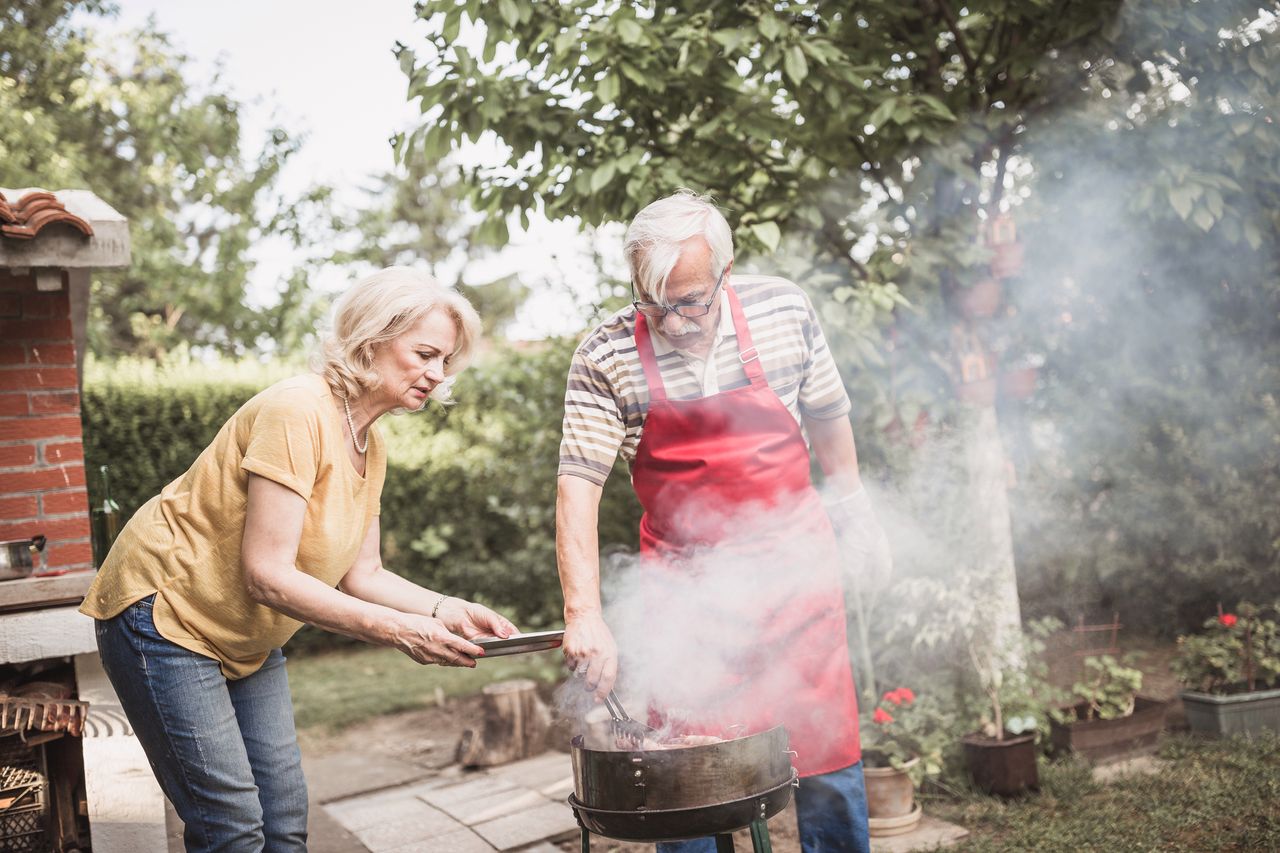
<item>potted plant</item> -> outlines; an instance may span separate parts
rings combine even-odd
[[[1018,241],[1014,222],[1008,214],[1000,214],[992,220],[985,236],[985,242],[991,253],[989,267],[993,276],[999,279],[1009,278],[1020,273],[1022,269],[1024,256],[1022,244]]]
[[[922,809],[915,801],[914,793],[925,777],[938,774],[942,768],[942,754],[949,737],[946,716],[940,705],[929,697],[920,698],[909,688],[901,687],[884,693],[870,717],[861,727],[865,783],[867,796],[870,834],[876,837],[899,835],[913,830],[921,819]]]
[[[970,632],[967,648],[986,700],[987,712],[981,713],[979,729],[961,738],[966,766],[976,787],[988,793],[1011,796],[1038,788],[1037,735],[1049,725],[1046,711],[1056,694],[1047,682],[1047,667],[1042,658],[1046,638],[1062,625],[1056,619],[1047,618],[1028,624],[1024,630],[1006,636],[1003,642],[995,643],[991,630]]]
[[[1123,662],[1110,655],[1084,658],[1084,676],[1073,687],[1074,696],[1080,701],[1051,713],[1051,739],[1055,754],[1074,752],[1094,764],[1106,763],[1153,751],[1163,727],[1167,702],[1137,695],[1143,680],[1142,671],[1130,665],[1138,655],[1132,652]]]
[[[1275,618],[1277,607],[1263,609],[1248,603],[1241,603],[1234,613],[1222,612],[1204,623],[1205,633],[1178,637],[1178,654],[1173,661],[1174,673],[1187,688],[1180,695],[1191,730],[1217,736],[1252,735],[1267,730],[1280,732],[1280,625]]]
[[[993,316],[1001,306],[1003,290],[998,278],[986,276],[968,286],[963,286],[957,289],[954,296],[955,306],[961,316],[971,319],[987,318]]]

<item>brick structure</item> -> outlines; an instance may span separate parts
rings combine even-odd
[[[93,568],[80,413],[79,387],[69,293],[69,275],[59,274],[59,290],[39,290],[34,273],[22,275],[0,268],[0,383],[0,540],[25,539],[43,534],[49,540],[36,573]]]
[[[128,264],[129,254],[127,224],[122,217],[91,194],[83,191],[0,190],[0,541],[46,536],[47,547],[37,560],[36,577],[94,569],[80,417],[80,377],[90,269]]]

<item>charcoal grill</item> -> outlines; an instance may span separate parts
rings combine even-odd
[[[600,750],[587,747],[581,735],[571,741],[575,791],[568,799],[581,830],[582,852],[590,851],[590,834],[626,841],[661,842],[715,836],[718,851],[733,851],[732,832],[749,827],[755,853],[771,852],[766,821],[787,806],[798,777],[791,763],[785,728],[778,726],[764,732],[705,745],[649,750]]]

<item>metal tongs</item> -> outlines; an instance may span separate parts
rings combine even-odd
[[[605,698],[604,702],[612,718],[612,730],[615,736],[624,739],[637,748],[641,748],[646,737],[657,734],[656,730],[630,717],[621,704],[615,692],[611,689]]]

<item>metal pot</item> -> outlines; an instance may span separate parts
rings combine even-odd
[[[6,580],[27,577],[32,573],[34,565],[34,554],[44,549],[46,542],[46,538],[40,534],[30,539],[5,541],[0,542],[0,580]]]
[[[779,725],[765,732],[706,745],[650,750],[597,750],[586,747],[580,735],[571,741],[575,794],[569,801],[580,823],[594,833],[621,840],[664,841],[729,832],[773,816],[788,804],[796,774],[791,764],[786,731]]]

